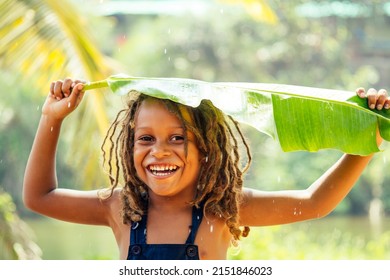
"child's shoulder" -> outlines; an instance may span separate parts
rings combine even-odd
[[[98,191],[98,195],[102,203],[110,207],[121,207],[121,196],[122,188],[118,188],[120,187],[113,189],[109,188],[105,188]]]

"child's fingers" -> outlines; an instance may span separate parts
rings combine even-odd
[[[356,89],[356,94],[361,98],[365,98],[366,96],[365,89],[361,87]]]
[[[75,87],[77,83],[78,84],[81,83],[81,84],[85,84],[87,82],[85,80],[77,79],[72,83],[72,87]]]
[[[71,108],[76,107],[80,102],[83,96],[83,83],[78,83],[73,87],[71,95],[69,96],[68,103],[68,107]]]
[[[57,80],[59,81],[54,82],[53,88],[53,92],[52,93],[57,100],[61,100],[64,96],[62,90],[62,86],[63,82],[61,80]]]
[[[384,89],[380,89],[378,92],[376,104],[376,109],[378,110],[382,110],[382,107],[383,109],[388,98],[388,94],[386,90]]]
[[[63,81],[61,89],[64,96],[67,97],[71,94],[72,88],[73,80],[69,78],[67,78]]]
[[[367,92],[368,105],[370,109],[375,109],[378,98],[377,92],[374,88],[370,88]]]
[[[386,110],[390,109],[390,98],[388,93],[386,89],[381,89],[377,91],[373,88],[371,88],[366,92],[364,88],[361,87],[356,89],[356,94],[361,98],[367,98],[368,105],[370,109],[375,109],[379,110],[386,109]]]
[[[390,109],[390,97],[387,97],[385,102],[384,105],[384,109],[387,109],[385,110]]]

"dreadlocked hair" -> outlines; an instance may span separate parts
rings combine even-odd
[[[226,115],[207,100],[203,100],[199,106],[195,108],[164,99],[157,99],[163,102],[168,110],[179,118],[183,124],[184,132],[191,131],[195,135],[199,151],[205,157],[199,174],[196,197],[190,203],[197,208],[203,205],[205,216],[214,215],[224,220],[234,239],[239,240],[241,236],[246,237],[249,232],[249,227],[240,228],[239,221],[239,206],[242,200],[243,175],[249,168],[251,161],[251,155],[248,144],[243,135],[238,122],[231,117]],[[119,185],[120,173],[122,173],[123,185],[121,196],[123,206],[122,211],[122,218],[124,223],[138,222],[147,211],[148,203],[148,188],[138,176],[134,164],[133,156],[135,119],[140,106],[144,100],[155,98],[132,90],[129,94],[129,100],[126,108],[120,111],[111,125],[102,144],[103,158],[103,165],[108,165],[108,174],[111,184],[111,193]],[[240,147],[245,148],[247,160],[245,166],[241,166]],[[184,149],[187,154],[187,141]],[[105,145],[110,146],[106,152]],[[242,143],[239,144],[238,137]]]

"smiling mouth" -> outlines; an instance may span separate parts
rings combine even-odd
[[[147,168],[153,175],[162,177],[170,175],[176,172],[179,168],[178,166],[169,164],[165,164],[167,165],[149,165]]]

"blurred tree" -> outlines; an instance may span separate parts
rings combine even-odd
[[[21,220],[16,212],[16,208],[10,195],[0,189],[0,259],[41,259],[41,251],[37,244],[32,241],[33,234],[30,228]]]
[[[16,203],[21,206],[21,191],[24,169],[40,114],[40,110],[51,81],[71,76],[92,80],[103,78],[110,74],[114,66],[107,58],[102,55],[94,43],[86,26],[85,16],[74,16],[79,13],[78,7],[67,1],[35,1],[0,0],[0,69],[2,89],[0,104],[0,183],[15,199]],[[107,181],[100,172],[100,149],[89,149],[97,142],[93,140],[104,134],[108,126],[107,102],[102,94],[93,93],[88,96],[88,102],[84,102],[80,109],[64,126],[64,137],[60,140],[64,147],[59,150],[60,158],[58,162],[59,182],[73,188],[67,176],[73,177],[72,183],[83,181],[82,185],[89,188]],[[0,248],[0,259],[33,259],[40,258],[39,248],[31,241],[31,233],[26,225],[19,219],[11,197],[6,193],[0,192]],[[72,159],[71,165],[82,171],[77,173],[64,164],[64,158]],[[63,154],[67,149],[67,157]]]
[[[24,84],[32,89],[23,96],[25,102],[19,102],[24,106],[17,109],[10,108],[6,101],[0,101],[0,106],[18,116],[17,111],[32,105],[26,100],[31,100],[33,91],[39,90],[42,94],[39,102],[34,104],[41,105],[48,90],[51,81],[61,79],[69,76],[82,78],[86,80],[96,80],[104,78],[111,74],[117,66],[101,53],[90,34],[87,17],[93,17],[82,14],[79,8],[72,1],[38,0],[0,0],[0,67],[5,76],[17,78],[10,81],[16,82],[10,87],[19,87]],[[91,149],[91,144],[95,145],[105,132],[108,126],[108,117],[107,102],[102,94],[93,93],[88,95],[88,102],[84,102],[79,110],[69,118],[65,125],[64,136],[66,141],[68,159],[71,158],[71,164],[81,169],[80,178],[85,186],[89,188],[107,182],[100,172],[100,149]],[[4,99],[10,98],[5,94]]]
[[[247,13],[252,16],[255,20],[269,24],[275,24],[278,22],[278,18],[276,13],[269,3],[272,1],[262,0],[218,0],[223,3],[227,3],[237,5],[243,5],[245,8]]]

